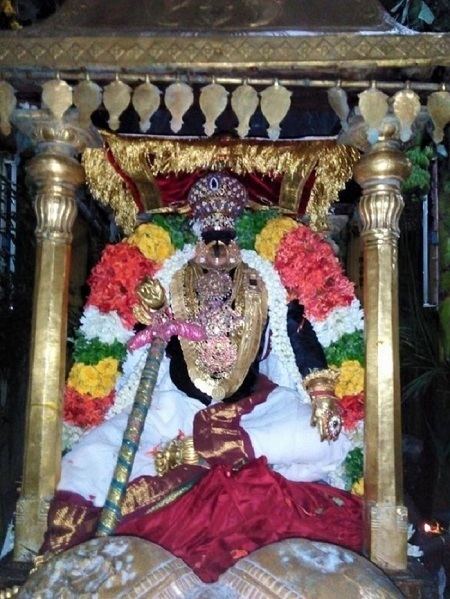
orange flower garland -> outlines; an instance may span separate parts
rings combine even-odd
[[[354,286],[343,273],[340,263],[329,244],[318,235],[306,227],[301,225],[286,234],[276,256],[275,267],[279,274],[284,285],[292,297],[297,299],[305,308],[305,316],[309,319],[323,320],[331,310],[337,307],[350,305],[354,297]]]
[[[96,306],[101,312],[105,313],[115,310],[129,329],[136,323],[132,310],[137,301],[135,293],[136,286],[147,276],[153,276],[158,267],[156,263],[146,258],[136,246],[122,242],[114,245],[109,245],[105,248],[100,261],[94,268],[88,280],[91,290],[86,304]]]

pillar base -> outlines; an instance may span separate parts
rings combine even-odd
[[[408,515],[407,508],[402,505],[377,504],[368,507],[368,514],[370,519],[368,524],[370,528],[370,560],[387,572],[404,571],[407,567],[407,537]]]
[[[51,498],[41,498],[21,496],[17,503],[16,512],[15,535],[16,541],[14,549],[14,561],[30,562],[37,556],[43,541],[43,531],[45,531],[47,526],[47,517],[50,504]]]

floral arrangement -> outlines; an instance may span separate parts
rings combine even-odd
[[[318,234],[289,217],[281,216],[274,209],[256,212],[246,211],[237,219],[236,230],[244,261],[259,272],[267,288],[271,331],[271,346],[293,382],[297,383],[301,401],[309,401],[303,388],[286,328],[287,302],[298,298],[324,349],[329,365],[339,370],[336,392],[342,410],[344,431],[353,444],[347,457],[352,471],[345,462],[334,476],[333,484],[361,491],[362,459],[356,460],[355,456],[362,454],[362,422],[364,414],[364,370],[362,310],[354,294],[353,284],[347,279],[330,245]],[[86,430],[117,414],[132,402],[139,382],[139,374],[145,360],[145,348],[132,352],[127,351],[126,343],[133,336],[136,323],[132,307],[138,302],[134,290],[145,276],[157,276],[170,298],[170,283],[173,275],[193,257],[195,236],[187,218],[179,215],[156,215],[151,222],[140,225],[131,236],[115,245],[108,245],[88,281],[91,289],[74,344],[74,362],[66,385],[64,409],[65,426],[64,439],[68,446]]]

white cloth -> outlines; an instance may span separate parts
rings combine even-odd
[[[302,481],[327,480],[327,475],[341,463],[350,447],[348,439],[343,435],[334,443],[320,442],[318,431],[310,426],[311,407],[301,403],[297,392],[285,387],[277,387],[263,404],[257,405],[252,412],[242,417],[241,424],[249,435],[256,457],[265,455],[273,468],[291,480]],[[65,455],[62,462],[62,472],[58,489],[74,492],[92,501],[97,506],[103,506],[112,476],[130,410],[130,407],[82,437],[72,450]],[[192,436],[194,414],[206,407],[197,400],[189,397],[173,385],[167,368],[163,368],[156,387],[131,475],[131,480],[143,475],[155,475],[155,470],[152,452],[160,445],[174,438],[181,432]]]

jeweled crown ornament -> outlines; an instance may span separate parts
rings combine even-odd
[[[188,194],[188,202],[192,210],[194,220],[198,221],[202,232],[213,231],[234,230],[235,219],[240,215],[248,202],[248,195],[246,189],[237,179],[224,173],[210,173],[195,183]]]

